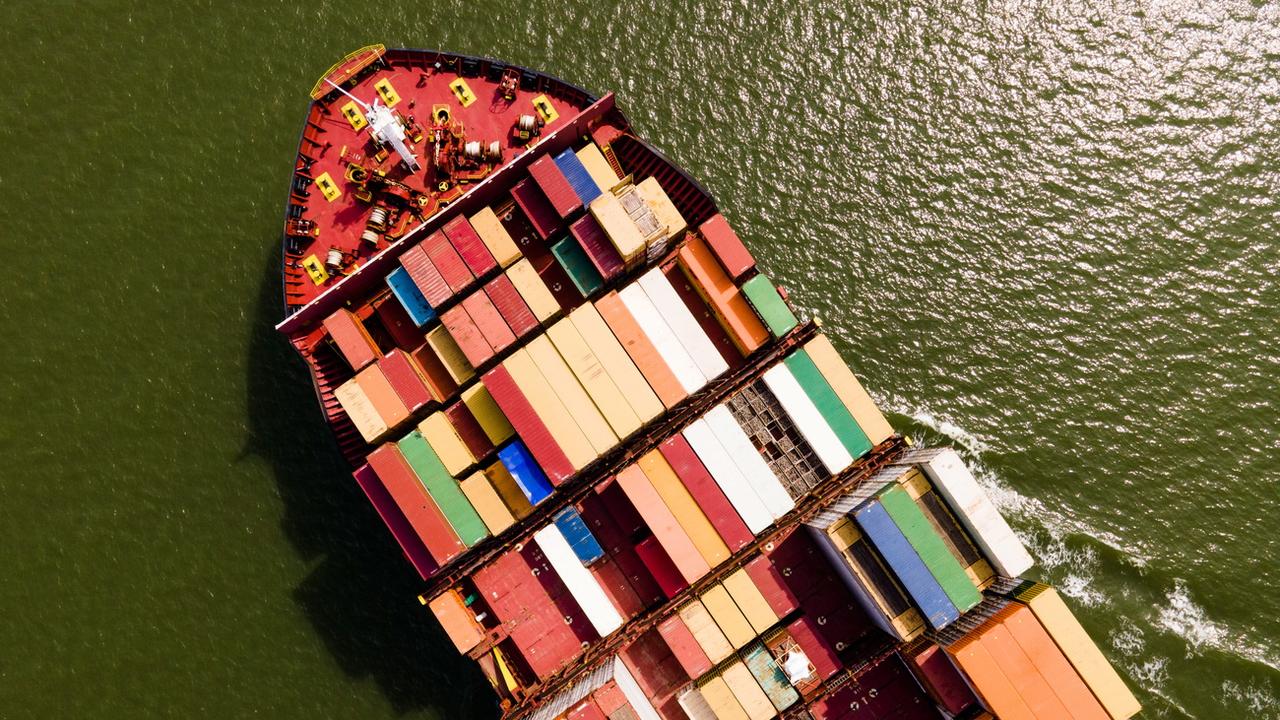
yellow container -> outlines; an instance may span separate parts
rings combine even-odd
[[[436,412],[429,416],[418,425],[418,429],[439,458],[450,475],[457,477],[474,464],[475,460],[444,413]]]
[[[560,312],[560,305],[527,259],[522,258],[508,268],[506,274],[520,295],[539,322],[545,322]]]
[[[716,584],[702,594],[700,599],[730,644],[736,649],[742,648],[756,637],[755,631],[735,603],[723,585]]]
[[[482,471],[506,507],[514,518],[518,520],[527,516],[533,511],[533,506],[504,465],[500,462],[496,462]]]
[[[499,445],[515,435],[515,430],[497,405],[487,388],[481,383],[477,383],[464,390],[461,394],[462,401],[470,411],[491,443]]]
[[[455,341],[442,325],[434,328],[426,336],[427,344],[444,366],[450,377],[456,384],[461,385],[474,376],[474,369]]]
[[[666,227],[667,236],[674,238],[678,237],[687,227],[686,222],[655,177],[651,176],[637,185],[637,191],[660,223]]]
[[[742,707],[722,676],[716,676],[707,681],[698,689],[710,707],[718,720],[750,720],[749,716]]]
[[[472,226],[482,241],[501,267],[505,268],[513,264],[521,258],[521,253],[510,235],[502,225],[499,219],[491,208],[487,207],[469,218]]]
[[[639,459],[638,464],[678,523],[688,536],[709,567],[714,568],[729,558],[731,553],[715,529],[664,457],[656,450],[647,453]]]
[[[702,649],[713,663],[718,663],[733,654],[734,649],[702,602],[696,599],[678,610],[678,614]]]
[[[607,192],[594,199],[588,208],[623,259],[629,266],[646,252],[645,239],[618,199],[612,194]]]
[[[586,303],[569,313],[569,318],[573,325],[614,383],[622,392],[642,425],[662,415],[665,408],[629,355],[592,303]]]
[[[494,487],[482,471],[477,471],[460,483],[461,489],[492,535],[496,536],[513,524],[515,519],[510,510],[503,501]]]
[[[740,568],[725,578],[723,585],[756,634],[761,635],[779,620],[765,598],[745,570]]]
[[[575,153],[602,193],[609,193],[614,186],[618,184],[619,179],[599,148],[593,143],[589,143]]]
[[[352,378],[335,389],[335,396],[350,419],[365,441],[371,444],[387,433],[389,429],[359,384]]]
[[[598,455],[561,400],[558,391],[550,386],[523,347],[511,355],[503,364],[520,390],[562,450],[575,470],[580,470],[595,460]]]
[[[764,691],[746,666],[740,661],[736,661],[725,669],[721,675],[730,690],[750,720],[768,720],[776,715],[777,711]]]
[[[556,393],[591,445],[597,456],[611,450],[618,442],[618,437],[613,433],[604,417],[551,342],[547,335],[543,334],[533,338],[524,348],[549,385]]]
[[[811,359],[874,446],[894,435],[894,431],[851,370],[825,335],[818,334],[804,346]]]
[[[548,329],[546,334],[577,380],[583,387],[618,438],[628,437],[641,427],[641,422],[623,393],[606,371],[568,317],[557,322]]]

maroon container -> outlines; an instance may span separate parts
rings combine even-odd
[[[493,357],[494,353],[491,347],[480,330],[476,325],[464,305],[456,305],[440,315],[442,323],[472,366],[478,368]]]
[[[466,217],[459,215],[449,222],[443,228],[443,232],[471,272],[477,279],[498,268],[496,261]]]
[[[323,321],[323,326],[342,356],[346,359],[353,369],[357,371],[375,361],[378,356],[378,350],[364,328],[362,323],[355,314],[345,309],[339,309]]]
[[[895,720],[935,720],[941,717],[933,703],[924,694],[895,654],[866,670],[828,697],[813,704],[809,709],[815,720],[878,720],[891,718]]]
[[[422,487],[416,475],[406,462],[394,444],[383,444],[368,455],[366,460],[436,563],[442,566],[465,551],[466,547],[459,539],[442,513]]]
[[[614,484],[611,489],[587,495],[579,504],[579,512],[586,524],[608,555],[609,559],[628,582],[642,610],[666,600],[664,594],[635,550],[631,540],[642,523],[626,498]],[[631,530],[622,530],[623,525],[630,526]]]
[[[544,284],[552,294],[558,305],[567,312],[583,302],[584,297],[569,277],[563,266],[549,254],[543,257],[535,259],[531,258],[531,262]]]
[[[465,298],[461,303],[461,307],[465,308],[471,319],[495,354],[499,353],[512,345],[515,341],[515,336],[485,292],[477,290]]]
[[[427,548],[370,466],[365,464],[352,474],[400,546],[405,555],[424,580],[434,575],[438,567]]]
[[[731,551],[736,551],[751,542],[755,538],[683,436],[677,433],[661,443],[658,448]]]
[[[530,567],[534,569],[534,575],[552,602],[553,608],[546,611],[547,617],[560,617],[568,626],[578,640],[574,645],[573,650],[580,649],[581,643],[588,643],[599,639],[599,635],[556,571],[545,557],[537,543],[528,541],[520,551],[525,557]]]
[[[408,249],[400,258],[400,262],[415,284],[432,307],[438,307],[452,296],[453,292],[444,278],[429,258],[423,245],[419,244]]]
[[[504,367],[498,366],[486,373],[482,378],[482,382],[552,484],[560,485],[573,475],[575,469]]]
[[[714,666],[679,615],[672,615],[658,625],[657,630],[668,646],[672,654],[690,678],[699,678]]]
[[[517,339],[521,338],[539,327],[538,321],[508,277],[501,273],[485,286],[484,291]]]
[[[733,281],[738,284],[748,271],[755,267],[755,261],[746,247],[722,215],[716,214],[699,227],[700,232],[726,272]]]
[[[641,600],[625,573],[611,555],[607,554],[592,564],[589,570],[624,620],[633,617],[645,609],[645,605]]]
[[[826,680],[841,669],[842,664],[833,646],[818,631],[818,627],[814,619],[806,615],[798,618],[787,626],[787,631],[797,643],[814,666],[819,678]]]
[[[425,251],[427,256],[448,285],[452,295],[459,294],[469,286],[474,280],[473,275],[457,252],[449,242],[442,232],[437,231],[426,238],[421,245]],[[440,306],[428,299],[434,307]]]
[[[670,283],[731,370],[735,370],[744,364],[745,359],[716,317],[713,310],[703,301],[677,263],[666,269],[664,273]]]
[[[978,702],[971,689],[943,651],[935,643],[924,643],[904,653],[907,657],[908,664],[914,671],[921,683],[943,709],[954,715],[958,715]]]
[[[838,652],[842,652],[867,635],[871,624],[863,611],[839,579],[830,575],[810,578],[813,585],[822,587],[809,597],[802,600],[803,609],[806,615],[814,619],[817,625],[816,632],[826,640]]]
[[[381,303],[375,307],[375,313],[380,324],[385,328],[397,347],[403,350],[408,351],[415,349],[423,343],[425,336],[424,332],[416,326],[401,303],[393,299]]]
[[[606,282],[618,277],[625,269],[624,261],[595,218],[588,213],[570,225],[570,232]]]
[[[567,218],[574,212],[582,207],[581,200],[550,155],[544,155],[529,165],[529,173],[558,215],[562,218]]]
[[[470,453],[478,461],[484,458],[495,449],[469,408],[464,403],[458,402],[444,410],[446,416]]]
[[[667,598],[671,598],[690,585],[684,579],[672,560],[659,543],[656,537],[651,536],[635,546],[636,552]]]
[[[660,702],[677,689],[689,682],[690,678],[681,666],[660,634],[651,628],[622,650],[619,655],[630,671],[647,698]]]
[[[600,708],[593,699],[587,698],[575,706],[568,712],[566,720],[609,720],[607,716]]]
[[[516,204],[525,216],[530,225],[543,241],[547,240],[561,225],[561,217],[540,188],[530,179],[524,179],[511,188],[511,194]]]
[[[781,574],[767,557],[759,556],[746,564],[745,569],[749,576],[766,600],[770,607],[778,617],[785,617],[799,607],[799,601],[783,581]]]
[[[435,401],[415,361],[404,351],[395,348],[377,363],[398,397],[412,413]]]

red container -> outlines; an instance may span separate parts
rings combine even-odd
[[[570,225],[570,232],[606,282],[622,274],[625,268],[625,262],[593,215],[587,214]]]
[[[677,433],[661,443],[658,448],[731,551],[736,551],[751,542],[755,538],[683,436]]]
[[[353,370],[359,370],[375,361],[379,354],[378,349],[355,314],[345,309],[339,309],[323,321],[324,328],[341,354],[351,366]]]
[[[421,244],[427,256],[449,287],[452,296],[462,292],[473,282],[474,278],[470,270],[442,232],[437,231],[426,238]],[[440,306],[428,299],[434,308]]]
[[[722,215],[716,214],[699,227],[700,232],[730,278],[739,284],[742,277],[755,266],[755,260],[746,247]]]
[[[547,610],[547,617],[560,617],[573,633],[577,641],[571,649],[575,651],[579,650],[582,643],[588,643],[599,639],[599,635],[587,618],[581,607],[567,588],[558,574],[545,557],[537,543],[527,542],[520,551],[534,571],[535,578],[551,600],[554,612]]]
[[[461,302],[461,307],[465,308],[471,319],[495,354],[501,352],[512,345],[515,341],[515,336],[489,298],[487,294],[481,291],[475,291]]]
[[[542,240],[546,240],[561,226],[561,217],[541,189],[530,179],[524,179],[511,188],[511,194],[515,202],[527,219],[530,225]]]
[[[413,350],[422,344],[424,340],[424,332],[416,326],[401,303],[393,299],[381,303],[375,307],[375,313],[380,323],[387,331],[398,348],[407,351]]]
[[[593,563],[588,569],[624,620],[629,619],[645,609],[645,605],[641,600],[624,572],[610,555],[606,555]]]
[[[607,716],[591,698],[587,698],[569,710],[566,720],[609,720]]]
[[[415,412],[435,401],[425,381],[422,371],[417,367],[417,363],[404,351],[395,348],[379,361],[379,365],[392,388],[411,413]]]
[[[798,618],[787,626],[787,631],[797,643],[814,666],[819,678],[824,680],[837,673],[843,666],[834,648],[818,631],[818,627],[813,619],[806,615]]]
[[[529,166],[530,175],[561,218],[567,218],[574,212],[582,207],[581,200],[550,155],[543,155]]]
[[[906,653],[908,663],[914,668],[916,675],[926,689],[944,710],[956,715],[977,703],[977,699],[968,685],[944,652],[936,644],[927,643]]]
[[[538,321],[506,274],[500,274],[484,286],[484,291],[507,325],[517,339],[521,338],[539,327]]]
[[[674,289],[732,371],[744,365],[744,357],[717,318],[714,311],[706,304],[678,265],[672,265],[663,272]]]
[[[426,493],[419,481],[394,444],[383,444],[368,455],[367,461],[427,549],[437,565],[442,566],[465,551],[466,547],[459,539],[439,509]]]
[[[619,710],[630,706],[615,680],[611,679],[591,694],[592,698],[606,715],[612,715]]]
[[[620,657],[631,672],[646,697],[658,703],[664,700],[673,692],[689,682],[690,678],[681,666],[662,637],[657,631],[650,629],[618,653]]]
[[[748,575],[765,598],[770,607],[778,617],[785,617],[799,607],[799,600],[784,582],[781,574],[767,557],[759,556],[746,564],[745,569]]]
[[[486,373],[481,380],[552,484],[561,485],[575,472],[573,466],[504,367],[498,366]]]
[[[464,305],[456,305],[440,315],[442,323],[472,366],[478,368],[493,357],[494,352],[482,333],[473,320]]]
[[[513,550],[501,555],[472,575],[472,581],[494,615],[508,630],[511,641],[531,670],[540,678],[545,678],[582,650],[577,636],[561,615],[559,610],[534,573],[534,567],[524,553]]]
[[[453,293],[445,279],[429,258],[423,245],[419,244],[408,249],[400,258],[400,262],[430,305],[434,308],[439,306],[450,298]]]
[[[685,580],[670,557],[662,547],[656,537],[652,536],[635,545],[635,550],[647,569],[668,599],[673,597],[690,585]]]
[[[363,465],[352,474],[399,544],[405,555],[424,580],[430,578],[439,568],[425,545],[372,468],[368,465]]]
[[[481,460],[494,451],[495,447],[486,435],[468,406],[460,401],[445,409],[445,415],[473,457],[477,460]]]
[[[679,615],[672,615],[658,625],[657,630],[669,647],[671,652],[689,677],[696,679],[711,669],[713,665],[684,622]]]
[[[446,237],[475,277],[481,277],[497,268],[497,262],[465,216],[460,215],[444,225],[443,232]]]

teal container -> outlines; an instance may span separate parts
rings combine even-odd
[[[414,430],[396,443],[402,454],[420,482],[464,544],[471,548],[490,534],[487,528],[456,482],[450,475],[439,458],[419,431]]]
[[[799,701],[800,696],[780,668],[776,665],[776,661],[761,642],[756,641],[745,648],[741,655],[748,669],[769,698],[774,707],[780,712]]]
[[[871,443],[846,406],[839,398],[804,349],[799,349],[783,361],[851,456],[857,458],[871,450]]]
[[[982,598],[981,594],[924,514],[904,488],[895,484],[880,492],[878,498],[890,517],[916,552],[938,584],[961,613],[979,604]]]
[[[779,294],[771,279],[761,273],[742,284],[742,291],[753,308],[775,338],[781,337],[799,324],[797,318]]]
[[[581,246],[572,238],[565,238],[551,245],[551,252],[584,298],[589,297],[602,288],[604,283],[603,278]]]

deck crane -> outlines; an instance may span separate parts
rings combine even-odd
[[[363,108],[370,128],[371,135],[378,143],[392,147],[406,167],[413,173],[419,172],[422,167],[407,145],[404,126],[395,113],[388,107],[382,104],[375,97],[371,105],[362,101],[326,77],[326,82]]]

